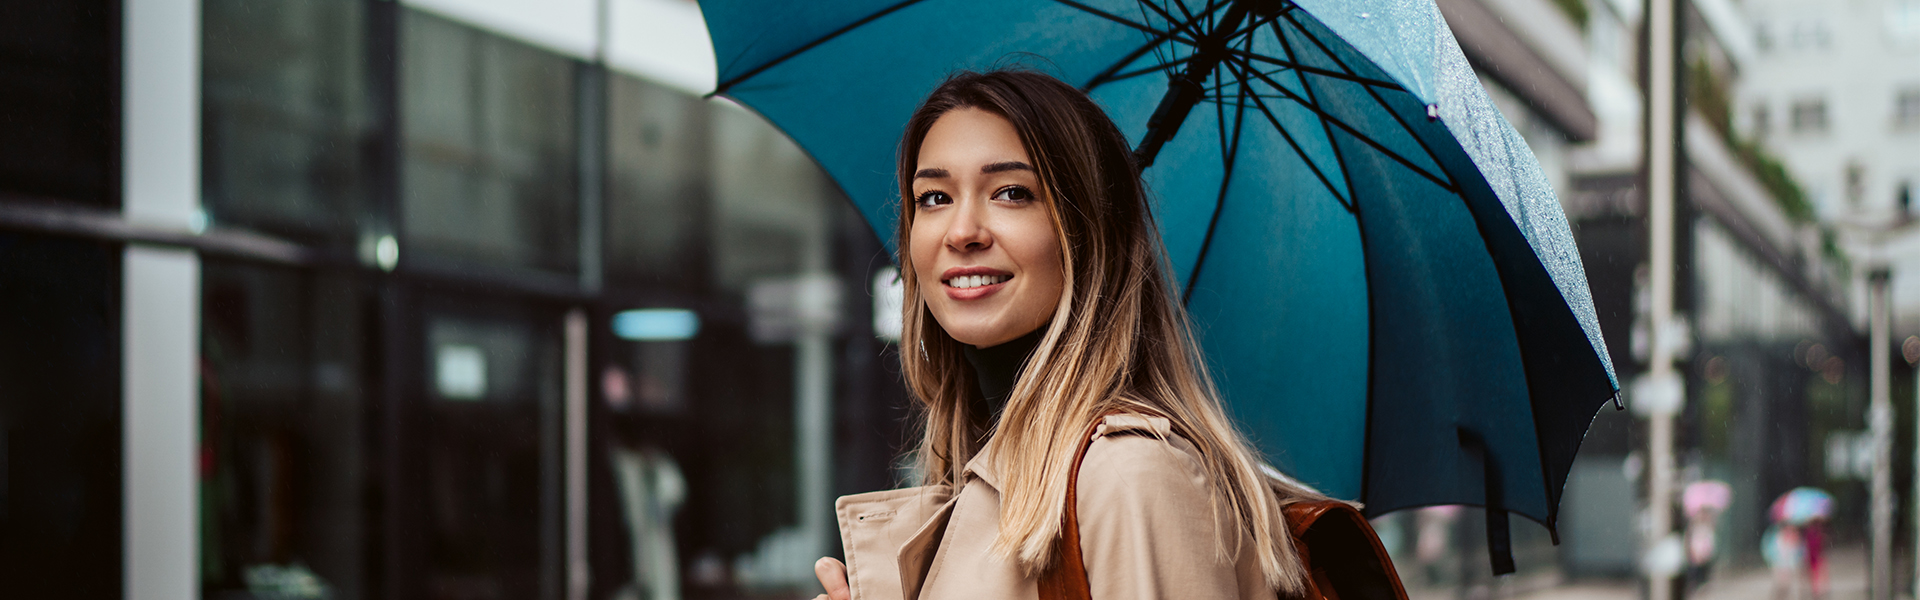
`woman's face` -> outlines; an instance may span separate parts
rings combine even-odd
[[[1062,244],[1055,229],[1048,197],[1012,123],[997,115],[973,107],[949,111],[932,124],[920,148],[912,184],[914,217],[909,234],[909,251],[921,293],[933,316],[954,340],[979,347],[989,347],[1018,338],[1049,322],[1065,287]]]

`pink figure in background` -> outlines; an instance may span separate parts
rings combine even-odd
[[[1703,568],[1711,563],[1717,553],[1716,542],[1717,518],[1730,504],[1732,493],[1730,486],[1724,482],[1713,480],[1703,480],[1687,485],[1682,494],[1682,506],[1688,521],[1685,534],[1687,545],[1689,564],[1696,568]]]
[[[1802,540],[1805,550],[1807,573],[1811,595],[1816,600],[1823,598],[1826,588],[1826,564],[1824,560],[1824,518],[1816,518],[1802,527]]]
[[[1442,580],[1443,559],[1451,552],[1451,533],[1462,507],[1455,505],[1442,505],[1422,508],[1416,511],[1415,540],[1415,571],[1424,574],[1428,585],[1438,585]]]

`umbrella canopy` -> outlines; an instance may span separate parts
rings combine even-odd
[[[1682,500],[1683,512],[1691,518],[1710,514],[1716,514],[1730,506],[1732,495],[1731,487],[1727,483],[1716,480],[1704,480],[1688,484],[1682,492]]]
[[[1817,519],[1823,519],[1831,517],[1833,498],[1829,493],[1814,487],[1797,487],[1781,495],[1770,507],[1769,514],[1774,521],[1791,525],[1803,525]]]
[[[1618,389],[1567,221],[1535,158],[1485,94],[1431,0],[849,0],[822,4],[702,0],[720,71],[717,91],[759,112],[813,155],[890,245],[899,198],[891,165],[901,129],[919,100],[953,71],[1023,63],[1086,88],[1137,146],[1163,238],[1226,402],[1276,467],[1333,496],[1364,501],[1369,515],[1428,504],[1486,505],[1498,571],[1507,510],[1553,526],[1568,469],[1593,414]]]

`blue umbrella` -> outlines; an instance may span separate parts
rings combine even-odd
[[[845,190],[883,240],[891,241],[898,198],[892,166],[899,133],[918,101],[952,71],[1023,62],[1086,88],[1135,144],[1155,201],[1155,214],[1227,403],[1277,468],[1336,497],[1361,500],[1369,515],[1437,503],[1487,506],[1495,572],[1511,571],[1505,515],[1513,511],[1553,528],[1568,469],[1592,416],[1618,389],[1567,220],[1531,151],[1488,99],[1431,0],[858,0],[812,3],[701,0],[720,70],[717,92],[758,111],[805,148]]]

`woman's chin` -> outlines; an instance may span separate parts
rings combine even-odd
[[[947,329],[949,336],[962,343],[981,348],[990,347],[1016,339],[1032,331],[1034,327],[1022,327],[1000,323],[982,325],[975,327],[960,327]]]

